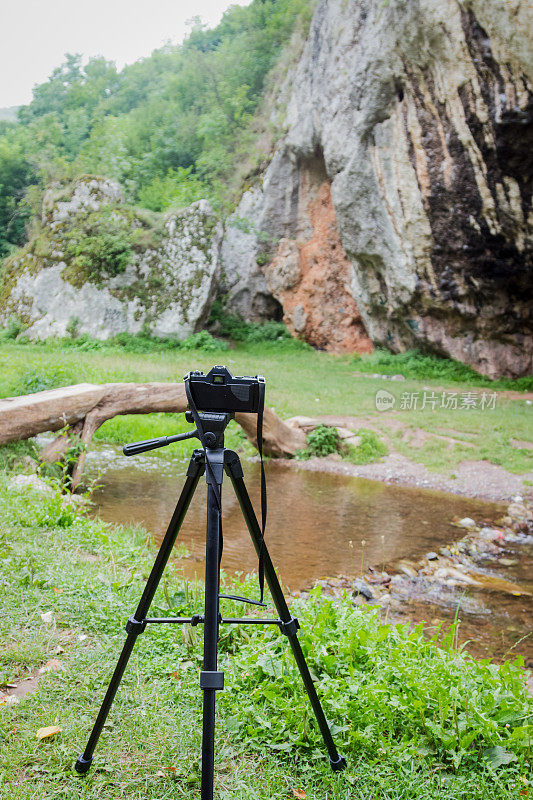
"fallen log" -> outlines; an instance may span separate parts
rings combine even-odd
[[[111,383],[99,385],[82,384],[40,392],[13,398],[0,399],[0,444],[32,437],[44,432],[67,429],[67,435],[60,437],[45,448],[44,458],[57,459],[71,444],[73,435],[78,435],[81,442],[87,447],[96,431],[105,421],[118,415],[162,412],[173,413],[186,411],[187,403],[184,385],[175,383]],[[290,427],[277,416],[273,410],[267,407],[264,412],[263,431],[263,448],[266,455],[280,457],[290,456],[305,445],[305,434],[297,428]],[[237,413],[236,420],[243,429],[249,441],[257,447],[256,436],[256,415]],[[85,452],[81,453],[72,475],[72,489],[76,488],[80,480],[85,460]]]

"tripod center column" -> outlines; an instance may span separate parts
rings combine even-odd
[[[212,450],[206,447],[207,515],[205,591],[204,632],[204,653],[203,670],[200,676],[200,685],[203,691],[202,781],[201,786],[201,800],[213,800],[214,765],[215,711],[215,701],[216,691],[223,688],[223,672],[217,671],[217,649],[219,626],[219,600],[221,537],[221,495],[224,461],[224,447]]]

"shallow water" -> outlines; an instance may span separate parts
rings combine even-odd
[[[282,582],[292,590],[306,588],[319,578],[341,574],[352,576],[360,574],[362,564],[379,566],[402,557],[418,557],[458,538],[458,531],[450,523],[453,517],[469,516],[490,521],[502,514],[500,505],[427,490],[393,486],[343,475],[313,472],[276,463],[267,465],[268,501],[267,545]],[[187,462],[169,462],[153,456],[137,457],[132,461],[120,456],[114,448],[106,447],[91,454],[88,465],[92,471],[102,471],[101,486],[93,496],[98,514],[106,521],[141,524],[160,541],[171,516],[185,476]],[[221,567],[230,573],[256,570],[257,560],[230,481],[226,477],[223,492],[224,553]],[[181,560],[185,575],[202,577],[205,541],[205,483],[202,479],[178,539],[187,547],[191,556]],[[259,467],[257,463],[245,462],[243,466],[248,490],[259,512]]]

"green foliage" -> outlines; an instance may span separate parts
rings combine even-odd
[[[2,339],[7,340],[15,340],[25,331],[27,327],[18,317],[13,316],[9,319],[7,328],[4,329],[0,329],[0,342]]]
[[[68,323],[66,327],[66,333],[69,338],[74,340],[78,338],[79,334],[80,321],[78,317],[74,316],[70,318]]]
[[[59,387],[73,384],[77,382],[77,378],[71,370],[60,364],[56,364],[43,368],[33,368],[28,370],[20,376],[14,394],[16,396],[30,394]]]
[[[227,312],[222,301],[217,298],[212,306],[209,324],[215,328],[220,335],[234,341],[245,342],[273,342],[292,339],[291,335],[283,322],[269,321],[262,323],[247,322],[236,315]]]
[[[375,462],[387,454],[387,447],[379,435],[373,430],[361,428],[355,432],[360,440],[357,446],[349,445],[344,445],[343,450],[343,457],[355,464],[362,465]]]
[[[361,428],[354,433],[360,440],[357,446],[345,443],[341,440],[336,427],[320,424],[306,436],[306,449],[297,452],[296,459],[305,460],[312,457],[324,457],[337,452],[344,458],[352,463],[359,465],[371,463],[376,461],[387,453],[387,447],[379,435],[372,430]]]
[[[26,458],[30,458],[34,460],[37,458],[37,451],[34,443],[30,440],[25,440],[21,441],[13,442],[4,445],[0,445],[0,472],[12,472],[22,464]]]
[[[81,454],[86,451],[86,446],[78,436],[74,436],[69,432],[68,426],[58,432],[58,435],[67,439],[65,451],[54,462],[44,461],[40,462],[37,471],[40,476],[45,479],[64,496],[71,491],[72,481],[72,475]]]
[[[127,217],[113,208],[103,208],[76,219],[76,225],[65,231],[65,258],[69,263],[62,276],[76,285],[84,284],[87,280],[100,286],[105,280],[124,272],[132,257],[133,237],[133,230]]]
[[[192,174],[192,167],[184,168],[179,166],[176,170],[170,169],[165,176],[156,175],[148,185],[142,187],[138,194],[138,202],[145,208],[158,212],[164,211],[170,207],[183,208],[198,200],[209,197],[210,190],[196,175]]]
[[[34,178],[34,174],[21,142],[16,141],[15,137],[11,134],[0,138],[0,259],[8,254],[14,247],[22,245],[25,239],[25,229],[30,215],[28,207],[24,202],[24,194]]]
[[[204,352],[211,352],[230,349],[228,343],[222,340],[215,339],[208,331],[203,330],[196,333],[192,334],[180,343],[180,349],[185,350],[198,350]]]
[[[454,627],[429,636],[421,624],[413,630],[408,624],[392,626],[381,622],[376,611],[352,608],[349,597],[339,601],[324,598],[316,589],[307,603],[298,605],[302,647],[320,686],[329,717],[335,720],[334,729],[342,751],[367,759],[392,759],[399,764],[427,758],[451,770],[479,768],[486,749],[501,746],[509,755],[501,764],[530,757],[533,702],[524,692],[522,657],[499,668],[487,661],[476,662],[454,648]],[[250,700],[234,720],[231,733],[257,752],[267,747],[280,751],[300,747],[315,753],[320,747],[319,735],[301,705],[303,695],[295,668],[283,641],[270,630],[262,633],[259,647],[255,635],[249,643],[240,643],[231,659],[237,694]]]
[[[415,349],[399,354],[394,354],[388,351],[379,349],[368,355],[354,355],[353,359],[357,368],[360,372],[369,373],[377,372],[390,375],[398,373],[405,377],[420,380],[432,379],[481,386],[490,386],[494,388],[512,388],[518,390],[533,391],[533,377],[525,377],[517,379],[504,379],[492,380],[480,374],[467,365],[453,359],[418,353]]]
[[[318,425],[315,429],[308,434],[306,439],[307,445],[307,453],[309,457],[317,456],[318,457],[324,457],[338,451],[340,444],[340,438],[336,427],[325,425]]]
[[[181,46],[165,46],[118,72],[114,64],[98,56],[82,66],[81,56],[69,54],[46,82],[34,88],[31,104],[18,109],[19,124],[3,122],[0,131],[0,257],[24,241],[25,225],[30,215],[37,212],[35,201],[51,181],[64,182],[86,172],[118,180],[124,187],[130,200],[156,211],[187,204],[201,197],[228,201],[225,185],[248,150],[252,118],[263,98],[267,77],[300,18],[308,25],[308,0],[253,0],[247,7],[231,5],[216,28],[208,31],[196,19],[189,37]],[[127,241],[117,241],[117,231],[106,231],[95,246],[78,242],[74,253],[89,270],[96,266],[96,275],[118,269],[127,261]]]

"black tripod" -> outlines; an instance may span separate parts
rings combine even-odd
[[[203,719],[201,800],[213,800],[215,716],[215,692],[223,688],[224,672],[217,670],[217,644],[220,624],[275,624],[287,636],[327,749],[333,771],[341,771],[347,764],[338,752],[334,742],[297,636],[299,622],[290,613],[270,557],[264,545],[260,528],[244,482],[242,469],[238,454],[224,448],[224,431],[234,413],[200,412],[197,416],[198,429],[189,433],[126,445],[123,453],[130,455],[159,447],[193,436],[199,437],[204,449],[194,450],[188,467],[186,480],[136,611],[126,624],[127,637],[85,750],[77,759],[75,768],[78,773],[87,773],[93,759],[93,754],[138,635],[144,632],[147,624],[179,623],[204,626],[204,650],[203,669],[200,673],[200,686],[203,691]],[[257,554],[262,554],[265,577],[280,619],[222,618],[219,609],[219,599],[224,597],[262,605],[256,601],[220,594],[221,514],[220,499],[224,471],[229,474]],[[205,577],[205,609],[203,615],[196,614],[189,618],[149,618],[147,614],[199,480],[206,470],[207,498],[206,568]],[[187,412],[187,421],[192,421],[191,413]]]

